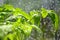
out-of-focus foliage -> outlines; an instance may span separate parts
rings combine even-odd
[[[40,17],[40,16],[38,16],[38,14],[36,14],[36,15],[34,14],[33,15],[30,15],[27,13],[26,12],[22,11],[22,9],[19,9],[19,8],[15,8],[13,6],[10,5],[4,5],[0,7],[0,16],[1,16],[0,18],[2,19],[0,20],[0,24],[2,27],[4,25],[8,26],[5,28],[5,26],[4,27],[5,29],[3,30],[3,28],[1,28],[1,34],[2,32],[5,32],[2,34],[3,36],[0,37],[1,40],[25,40],[26,37],[29,37],[30,34],[32,30],[32,28],[35,28],[36,30],[41,31],[38,27],[40,24],[38,26],[37,25],[34,25],[38,23],[38,20],[37,23],[34,23],[31,21],[32,18],[33,20],[35,22],[37,17]],[[9,31],[7,30],[8,28],[10,26],[10,30]],[[33,15],[35,15],[34,17]],[[34,18],[36,16],[36,18]],[[1,37],[3,38],[1,39]],[[7,33],[5,34],[5,33]],[[39,19],[38,19],[39,20]],[[11,26],[10,25],[11,25]],[[3,30],[3,31],[2,30]]]
[[[0,31],[1,33],[0,34],[1,34],[3,35],[0,35],[0,37],[1,40],[26,40],[26,38],[28,38],[31,33],[31,32],[33,28],[39,32],[43,33],[42,32],[44,31],[41,31],[45,28],[41,29],[40,30],[40,26],[41,22],[40,21],[42,17],[43,19],[47,17],[48,15],[50,17],[54,25],[55,32],[57,30],[58,26],[58,16],[55,14],[56,13],[51,10],[47,10],[43,8],[40,10],[42,11],[38,10],[34,10],[28,13],[24,12],[23,10],[18,8],[14,8],[13,6],[9,5],[4,5],[0,7],[0,23],[1,29],[0,27],[1,30]],[[4,28],[3,29],[3,27],[4,27]]]
[[[42,7],[41,15],[42,13],[42,18],[46,18],[47,16],[50,17],[53,23],[55,31],[58,30],[58,17],[56,13],[52,10],[47,10],[43,8]]]

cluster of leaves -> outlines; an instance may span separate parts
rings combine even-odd
[[[37,31],[42,31],[38,27],[40,24],[39,24],[40,17],[39,14],[36,11],[34,12],[32,11],[30,12],[30,14],[27,13],[26,12],[22,11],[22,9],[19,9],[19,8],[15,8],[12,6],[11,5],[4,5],[0,7],[0,16],[2,17],[0,18],[1,20],[0,20],[0,24],[1,26],[4,26],[4,31],[3,28],[1,30],[3,30],[2,32],[4,32],[4,35],[3,38],[1,39],[2,36],[0,36],[0,38],[1,40],[25,40],[26,37],[29,37],[30,34],[32,30],[32,28],[35,28]],[[35,25],[36,23],[37,25]],[[8,28],[10,28],[10,30]],[[37,13],[37,14],[36,13]],[[37,20],[36,20],[37,19]],[[36,21],[36,22],[35,21]],[[10,26],[10,27],[9,27]],[[8,30],[7,29],[8,29]]]
[[[55,30],[59,29],[58,28],[58,17],[55,12],[51,10],[47,10],[43,8],[40,10],[42,11],[38,10],[34,10],[29,13],[24,12],[23,10],[18,8],[14,8],[13,6],[9,5],[4,5],[0,7],[0,22],[1,28],[0,28],[2,33],[5,33],[3,34],[5,35],[1,36],[0,37],[1,40],[26,40],[24,39],[30,36],[28,35],[30,35],[33,28],[40,32],[42,32],[40,28],[39,29],[40,26],[40,22],[42,16],[43,20],[45,18],[48,16],[52,18],[51,19],[54,25]],[[4,31],[2,27],[2,25],[4,27]],[[10,27],[10,31],[9,29]],[[3,30],[3,31],[2,32],[2,30]],[[3,39],[1,39],[1,38],[2,38]]]
[[[42,13],[42,18],[46,18],[47,16],[50,17],[53,23],[54,28],[55,32],[58,30],[58,17],[56,13],[52,10],[47,10],[43,8],[42,7],[41,15]]]

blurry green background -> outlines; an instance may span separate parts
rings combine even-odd
[[[32,10],[36,9],[40,10],[39,9],[43,7],[43,8],[55,10],[55,11],[59,16],[59,21],[60,19],[60,0],[0,0],[0,6],[4,4],[8,4],[12,5],[17,8],[22,8],[24,11],[29,12]],[[37,32],[31,32],[33,33],[30,35],[34,35],[30,37],[29,40],[38,40],[39,39],[39,35],[37,35],[38,37],[38,39],[36,39],[37,37],[34,38],[35,35],[33,34]],[[59,22],[59,27],[60,25],[60,20]],[[60,27],[58,31],[60,33],[59,31],[60,29]],[[55,38],[50,39],[53,40]],[[57,38],[58,38],[58,37],[57,36]]]

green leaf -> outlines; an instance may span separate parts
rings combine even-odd
[[[37,30],[37,31],[42,33],[42,31],[39,27],[35,25],[30,25]]]
[[[3,39],[6,40],[15,40],[13,38],[13,34],[9,34]]]
[[[41,13],[43,18],[46,18],[48,14],[47,10],[43,8],[40,10],[42,10]]]
[[[52,10],[49,14],[49,16],[51,19],[54,25],[54,28],[56,32],[58,29],[58,15],[53,11],[52,13]]]
[[[25,17],[26,19],[30,20],[31,19],[30,15],[22,10],[23,9],[16,8],[16,11],[14,11],[14,15],[16,16],[21,15]]]
[[[23,24],[20,26],[21,28],[24,32],[26,36],[29,36],[32,30],[32,26],[27,23]]]
[[[8,11],[6,12],[11,11],[15,11],[14,7],[11,5],[9,5],[5,4],[4,6],[3,4],[4,11]]]

